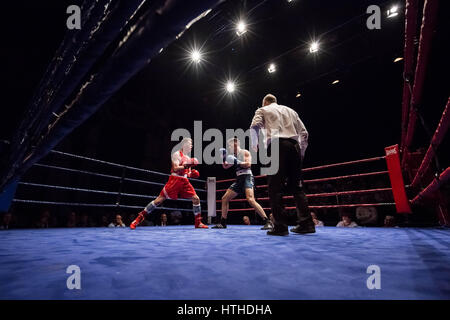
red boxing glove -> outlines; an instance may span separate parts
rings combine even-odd
[[[198,171],[194,169],[193,168],[189,174],[189,177],[192,178],[198,178],[200,175],[199,171]]]

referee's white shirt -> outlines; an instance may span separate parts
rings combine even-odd
[[[259,129],[264,128],[265,130],[267,147],[270,143],[271,139],[276,138],[291,138],[297,140],[301,148],[302,156],[303,157],[308,145],[308,133],[303,123],[300,119],[296,111],[286,106],[275,103],[257,109],[254,116],[250,127],[257,131],[251,130],[252,134],[252,146],[256,146],[258,143],[258,133]]]

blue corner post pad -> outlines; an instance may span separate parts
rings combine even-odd
[[[7,186],[6,187],[3,192],[0,193],[0,212],[6,212],[8,211],[10,207],[16,191],[18,183],[18,181],[16,181],[11,183]]]

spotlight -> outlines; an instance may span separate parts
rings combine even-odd
[[[394,17],[398,15],[398,7],[394,5],[395,6],[393,6],[389,9],[387,11],[387,17],[390,18]]]
[[[297,98],[301,97],[301,93],[299,91],[296,95],[296,99]]]
[[[403,60],[403,57],[398,57],[394,59],[394,63],[398,62]]]
[[[339,83],[339,80],[334,80],[332,83],[333,85]]]
[[[275,64],[272,63],[272,65],[271,63],[268,69],[268,72],[271,73],[275,72],[276,71],[276,67]]]
[[[201,61],[201,53],[197,50],[193,50],[195,51],[192,51],[191,56],[191,60],[192,58],[193,62],[198,63]]]
[[[315,42],[311,43],[309,51],[311,52],[309,53],[314,53],[318,51],[319,50],[319,46],[318,42]]]
[[[226,85],[226,88],[227,92],[231,93],[235,91],[235,84],[233,82],[229,81],[228,81]]]
[[[242,36],[243,34],[247,32],[247,28],[246,24],[242,21],[238,22],[236,29],[237,30],[236,33],[238,36]]]

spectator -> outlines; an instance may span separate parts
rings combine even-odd
[[[244,216],[243,219],[244,224],[247,225],[251,225],[250,220],[248,216]]]
[[[378,216],[376,208],[372,206],[367,206],[369,207],[357,207],[356,212],[356,217],[360,225],[365,226],[377,226]]]
[[[123,223],[121,215],[117,214],[115,220],[116,221],[111,222],[108,227],[125,227],[127,226]]]
[[[316,227],[324,226],[324,223],[322,221],[318,220],[318,219],[315,212],[311,212],[311,215],[314,223]]]
[[[2,223],[1,221],[0,229],[5,230],[13,228],[13,226],[12,222],[13,218],[11,212],[6,212],[3,216]]]
[[[342,214],[342,220],[338,223],[336,227],[358,227],[357,222],[356,224],[353,220],[352,222],[350,215],[346,213]]]
[[[363,226],[376,226],[378,221],[378,216],[377,209],[373,206],[360,206],[362,207],[357,207],[356,212],[356,217],[357,219],[359,224]],[[362,195],[361,200],[364,203],[368,203],[369,201],[368,197]]]
[[[384,220],[384,225],[382,226],[387,227],[397,227],[395,220],[395,217],[390,215],[387,215]]]
[[[167,222],[168,218],[167,220],[167,216],[164,212],[162,215],[161,213],[160,220],[160,224],[158,225],[162,226],[166,226],[168,225]]]
[[[70,213],[67,222],[66,227],[70,228],[77,227],[77,217],[75,212],[73,211],[71,212]]]
[[[39,228],[49,228],[50,213],[49,210],[44,210],[41,214],[39,219],[37,223],[36,222],[36,227]]]

